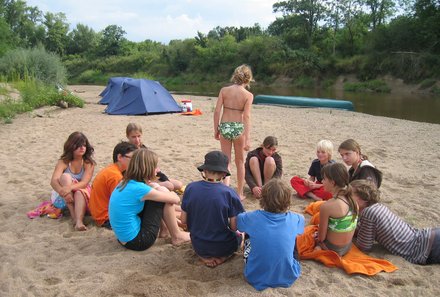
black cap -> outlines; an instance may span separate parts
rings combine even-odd
[[[217,172],[224,172],[228,177],[230,173],[228,169],[228,158],[223,152],[219,151],[214,151],[207,153],[205,156],[205,160],[204,164],[196,168],[200,171],[207,170]]]

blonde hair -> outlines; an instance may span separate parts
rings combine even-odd
[[[235,69],[233,74],[230,80],[233,83],[241,85],[245,85],[245,87],[250,88],[250,82],[254,82],[251,67],[245,64],[244,64],[239,66]]]
[[[144,148],[140,148],[135,151],[134,152],[128,166],[121,183],[120,190],[123,190],[129,181],[130,180],[134,180],[140,182],[144,182],[148,180],[155,180],[156,176],[156,169],[158,165],[158,155],[152,151]]]
[[[142,133],[142,128],[139,124],[133,123],[129,123],[126,128],[126,136],[128,137],[131,132],[136,131],[140,132],[142,135],[143,131]]]
[[[332,158],[333,151],[334,147],[332,142],[324,139],[325,140],[320,140],[317,145],[317,150],[320,150],[326,152],[329,156],[329,160],[333,159]]]
[[[290,185],[278,178],[273,178],[263,186],[262,191],[262,196],[260,200],[260,207],[266,211],[273,213],[282,213],[287,212],[290,206],[291,202],[292,189]]]

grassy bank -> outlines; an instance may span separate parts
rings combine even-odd
[[[25,81],[19,81],[8,83],[3,83],[0,87],[0,92],[2,99],[0,102],[0,119],[2,119],[4,123],[11,123],[13,118],[18,114],[34,110],[34,109],[45,106],[70,106],[83,107],[85,101],[65,90],[53,87],[34,80],[27,80]],[[20,96],[12,96],[11,94],[17,91]]]

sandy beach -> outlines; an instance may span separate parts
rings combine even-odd
[[[213,112],[216,101],[215,97],[173,95],[176,100],[191,99],[194,107],[202,111],[202,116],[185,116],[178,114],[143,116],[111,116],[103,113],[105,106],[98,104],[99,94],[105,87],[75,85],[67,88],[86,101],[84,108],[68,108],[48,107],[17,116],[11,124],[0,124],[0,143],[3,151],[0,157],[0,261],[0,296],[274,296],[440,296],[440,265],[428,266],[413,265],[381,248],[376,248],[370,255],[390,261],[400,269],[392,273],[380,273],[373,277],[349,275],[337,268],[329,268],[315,261],[302,261],[302,276],[289,288],[268,289],[259,293],[245,281],[242,273],[243,263],[240,252],[220,267],[213,269],[201,265],[189,244],[177,247],[171,245],[169,239],[158,239],[153,247],[143,252],[128,251],[119,245],[111,231],[96,227],[89,215],[85,220],[89,230],[85,232],[74,231],[68,215],[58,220],[45,217],[30,220],[25,214],[50,197],[50,179],[56,162],[62,152],[63,143],[71,132],[82,131],[94,147],[96,164],[94,175],[109,164],[114,146],[125,137],[125,127],[130,122],[139,123],[144,129],[143,139],[145,144],[159,154],[161,170],[167,175],[187,183],[201,179],[196,167],[201,164],[206,152],[220,148],[220,143],[213,138]],[[440,151],[440,125],[408,121],[339,110],[294,108],[254,105],[252,111],[251,148],[259,146],[265,136],[272,135],[278,138],[284,169],[283,177],[287,182],[294,175],[306,176],[311,162],[315,157],[315,146],[320,139],[330,139],[336,147],[345,139],[354,138],[361,144],[362,150],[383,173],[382,202],[415,227],[440,227]],[[310,201],[294,198],[291,210],[301,213]],[[249,193],[244,203],[245,210],[256,210],[260,205]],[[235,170],[232,171],[232,186],[235,186]],[[334,159],[341,162],[339,155],[335,152]]]

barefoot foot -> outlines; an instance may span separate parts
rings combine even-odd
[[[204,258],[200,257],[201,261],[208,267],[213,268],[218,267],[216,266],[220,265],[226,261],[230,256],[226,257],[218,257]]]
[[[177,236],[172,238],[171,241],[172,244],[176,246],[178,246],[182,244],[190,241],[190,233],[188,232],[180,231]]]
[[[75,225],[75,230],[80,231],[86,231],[87,229],[87,227],[81,222],[77,222]]]

